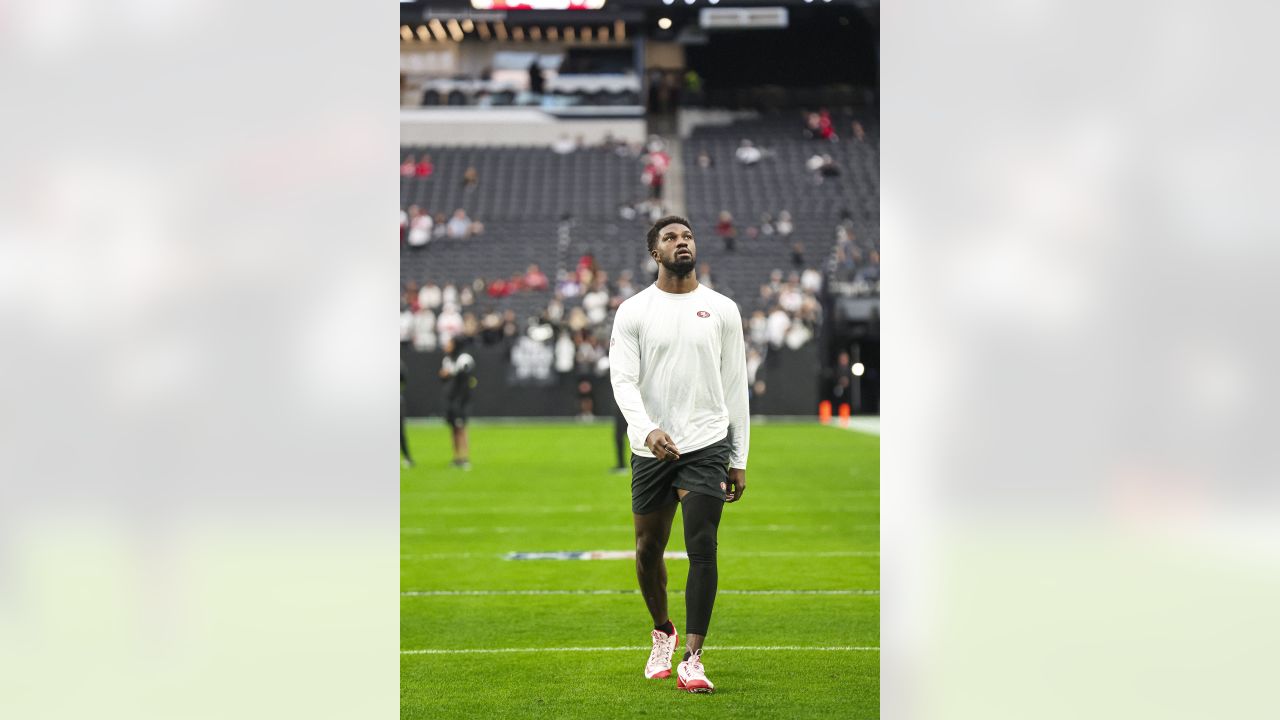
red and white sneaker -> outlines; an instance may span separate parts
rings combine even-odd
[[[677,671],[677,688],[683,690],[694,693],[714,693],[714,685],[706,676],[700,657],[701,648],[691,655],[689,659],[678,664]]]
[[[678,643],[678,631],[669,635],[655,628],[652,632],[652,651],[645,668],[645,678],[650,679],[663,679],[669,677],[671,673],[671,660]]]

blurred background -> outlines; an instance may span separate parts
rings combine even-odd
[[[814,416],[823,402],[859,415],[879,413],[879,198],[878,3],[867,0],[786,1],[652,0],[493,2],[461,1],[400,3],[401,203],[401,338],[409,416],[440,415],[441,400],[436,372],[446,339],[464,339],[481,381],[471,402],[476,416],[612,416],[606,347],[615,308],[657,276],[643,238],[652,221],[667,213],[688,217],[698,238],[698,280],[736,300],[744,317],[753,414]]]

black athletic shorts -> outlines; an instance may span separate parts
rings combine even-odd
[[[726,492],[720,485],[727,482],[731,448],[731,440],[727,437],[700,450],[682,454],[679,460],[672,462],[632,454],[632,481],[633,513],[646,515],[678,500],[676,487],[723,500]]]
[[[468,418],[468,408],[466,404],[450,404],[445,413],[445,418],[448,425],[454,428],[461,428],[466,426]]]

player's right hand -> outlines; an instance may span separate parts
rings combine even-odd
[[[678,449],[670,436],[664,431],[659,428],[652,431],[646,439],[645,444],[648,449],[653,453],[655,458],[662,461],[673,461],[678,460],[680,456]]]

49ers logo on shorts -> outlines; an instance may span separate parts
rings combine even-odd
[[[703,310],[697,311],[697,316],[701,318],[706,318],[710,317],[710,312]]]

